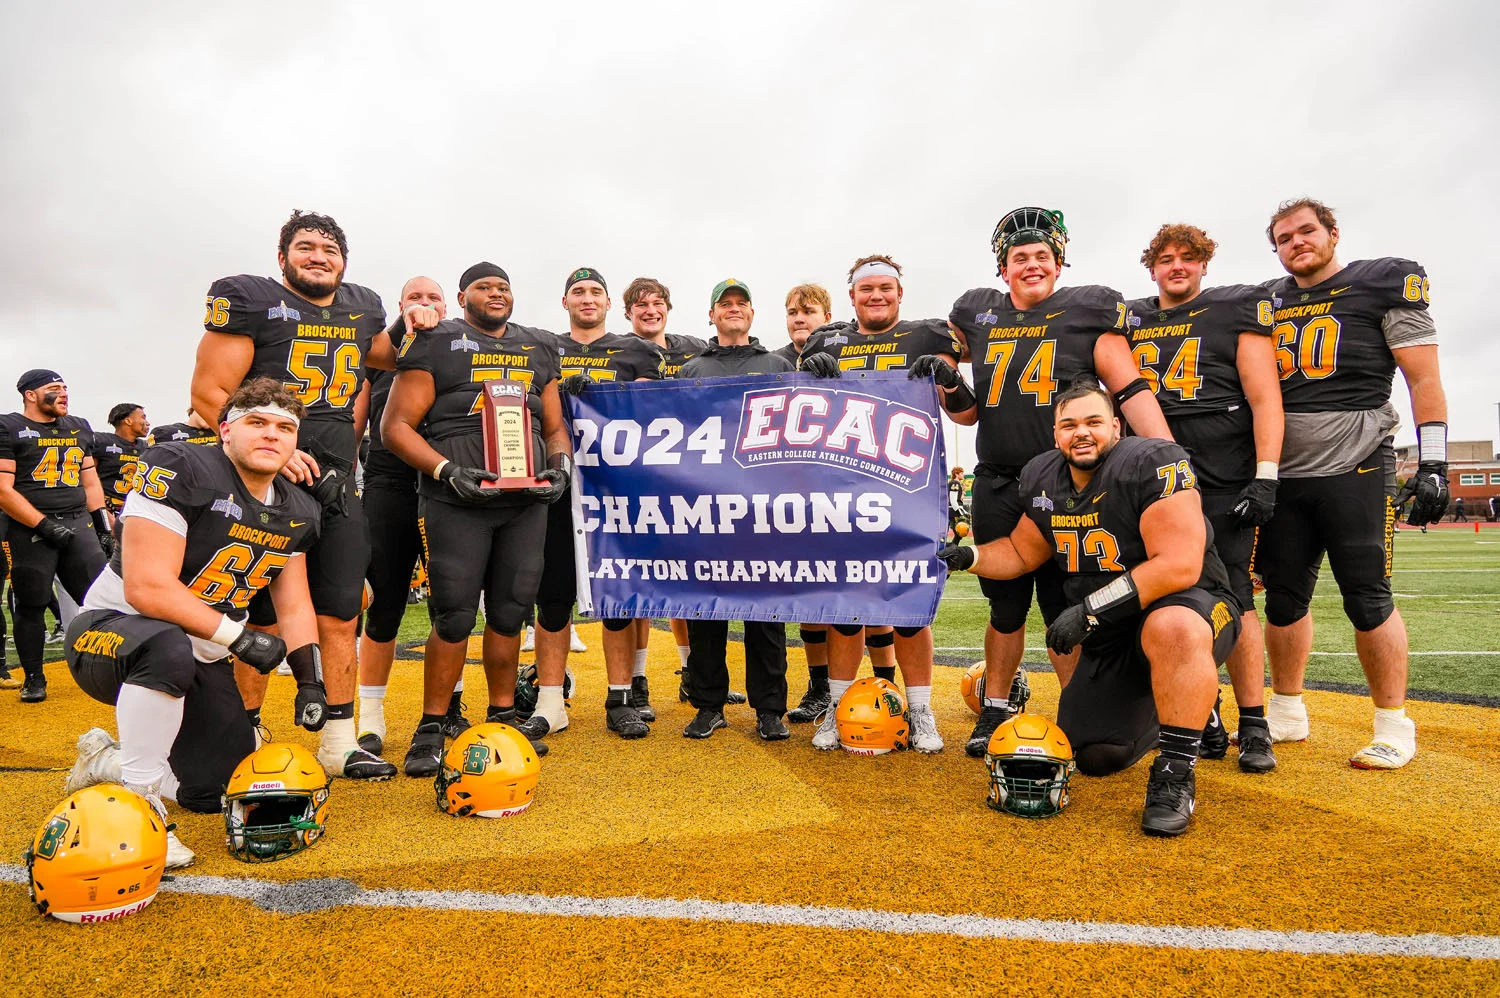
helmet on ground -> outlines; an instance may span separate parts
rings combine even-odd
[[[507,817],[521,814],[531,805],[540,770],[540,762],[535,750],[527,738],[509,724],[490,722],[471,726],[454,740],[444,756],[442,767],[434,780],[438,808],[454,816]]]
[[[525,663],[518,668],[514,698],[514,706],[518,718],[524,720],[530,718],[534,712],[539,698],[539,677],[535,663]],[[575,689],[575,679],[570,667],[565,669],[563,694],[565,702],[570,700]]]
[[[223,798],[227,846],[232,854],[245,862],[267,862],[282,859],[314,844],[324,833],[329,805],[330,779],[313,754],[301,745],[289,743],[267,743],[245,758],[233,772]]]
[[[980,661],[974,663],[961,674],[959,688],[962,698],[971,711],[977,714],[981,712],[984,696],[986,662]]]
[[[1033,818],[1048,817],[1059,813],[1069,804],[1068,783],[1075,766],[1072,748],[1065,734],[1054,722],[1037,714],[1020,714],[998,727],[991,738],[984,758],[990,774],[990,786],[987,802],[991,808],[1018,816]]]
[[[73,923],[110,922],[142,910],[157,894],[167,854],[167,825],[145,799],[117,784],[105,783],[86,787],[69,796],[46,818],[23,855],[29,874],[31,898],[40,913]]]
[[[904,696],[896,686],[883,678],[869,677],[855,681],[839,700],[835,715],[840,744],[848,752],[861,755],[879,755],[908,748],[909,726],[905,715],[907,706]]]

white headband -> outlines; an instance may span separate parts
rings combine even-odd
[[[900,275],[895,267],[882,261],[868,261],[856,269],[850,276],[849,283],[853,285],[863,278],[874,276],[888,276],[900,281]]]
[[[289,420],[300,427],[300,419],[289,410],[273,404],[262,404],[246,408],[231,408],[227,414],[224,422],[231,423],[250,414],[256,414]]]

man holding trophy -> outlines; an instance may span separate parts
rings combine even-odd
[[[380,428],[387,447],[420,473],[418,522],[428,554],[433,630],[426,646],[423,713],[404,764],[407,776],[430,777],[437,772],[444,748],[441,720],[463,666],[482,594],[484,601],[483,659],[489,693],[488,721],[515,722],[513,703],[521,630],[542,578],[543,550],[536,540],[546,532],[546,506],[565,494],[572,474],[571,445],[558,393],[559,357],[554,333],[510,323],[514,300],[506,271],[485,261],[463,272],[457,296],[463,319],[444,321],[427,333],[408,333],[398,349],[397,372]]]

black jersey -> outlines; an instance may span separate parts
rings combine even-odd
[[[209,446],[218,446],[220,442],[217,430],[212,428],[201,428],[185,422],[168,424],[153,427],[146,441],[147,447],[170,442],[186,442],[191,444]]]
[[[132,489],[137,459],[143,444],[143,440],[127,441],[121,436],[111,432],[95,432],[94,437],[94,455],[96,467],[103,491],[107,500],[116,505],[122,503]]]
[[[859,331],[855,324],[837,323],[821,327],[809,334],[800,354],[789,358],[800,368],[801,359],[820,353],[834,357],[842,371],[887,370],[905,370],[921,356],[932,354],[947,356],[957,362],[962,349],[952,330],[941,320],[898,321],[881,332],[869,333]]]
[[[1152,504],[1179,491],[1197,488],[1196,479],[1185,451],[1173,442],[1147,437],[1127,437],[1118,441],[1096,468],[1086,489],[1075,492],[1070,470],[1061,451],[1053,449],[1030,460],[1022,470],[1019,487],[1022,507],[1054,549],[1054,561],[1065,574],[1065,590],[1070,602],[1077,603],[1118,576],[1148,560],[1140,528],[1141,517]],[[1204,567],[1196,586],[1229,592],[1228,576],[1214,548],[1212,529],[1205,517]]]
[[[665,355],[660,374],[664,378],[674,378],[679,376],[682,366],[689,360],[701,354],[707,348],[707,342],[702,339],[684,334],[665,333]]]
[[[0,415],[0,459],[12,459],[15,463],[14,488],[41,513],[73,512],[85,509],[87,504],[81,476],[84,461],[94,452],[94,435],[86,419],[69,415],[50,421],[33,421],[21,413]]]
[[[1276,355],[1285,411],[1292,413],[1378,409],[1389,400],[1396,363],[1384,335],[1383,320],[1392,308],[1427,310],[1429,286],[1424,268],[1412,261],[1392,257],[1353,262],[1328,280],[1303,290],[1290,275],[1268,285],[1274,297]]]
[[[397,371],[424,370],[432,375],[436,397],[424,421],[423,436],[435,450],[458,465],[484,468],[481,389],[483,381],[509,379],[529,384],[527,403],[532,416],[534,468],[545,467],[545,448],[541,428],[541,390],[559,377],[560,352],[555,333],[510,322],[497,338],[461,320],[445,320],[429,331],[404,335],[398,354]],[[450,488],[424,474],[419,477],[419,493],[441,501],[461,504]],[[518,494],[515,504],[532,501]]]
[[[206,299],[205,327],[208,331],[248,336],[254,342],[254,356],[247,377],[267,376],[283,382],[308,409],[299,433],[299,446],[334,457],[348,468],[353,466],[357,442],[352,431],[353,401],[359,390],[364,362],[374,337],[386,329],[386,317],[378,294],[358,285],[342,283],[329,307],[315,305],[273,279],[247,275],[219,279],[211,286]]]
[[[954,304],[949,321],[964,340],[973,368],[975,393],[980,406],[976,448],[980,462],[1014,469],[1053,447],[1052,397],[1078,379],[1097,380],[1093,351],[1100,335],[1126,333],[1128,310],[1119,293],[1102,285],[1059,288],[1049,298],[1027,310],[1017,311],[1008,292],[982,287],[965,292]]]
[[[368,373],[367,382],[369,386],[368,410],[369,448],[364,461],[364,480],[367,486],[374,479],[405,482],[409,488],[417,472],[386,448],[381,437],[381,422],[395,374],[391,371],[373,370]]]
[[[141,454],[135,490],[144,498],[164,505],[181,515],[188,525],[180,580],[204,603],[222,612],[245,609],[253,595],[274,580],[293,555],[311,548],[320,530],[321,508],[305,491],[278,477],[273,481],[273,501],[267,505],[251,495],[224,450],[178,442],[150,447]],[[121,546],[116,551],[109,568],[122,579]],[[122,530],[129,532],[132,517],[124,516]]]
[[[565,378],[577,374],[588,374],[594,381],[625,382],[643,379],[656,380],[663,378],[664,352],[655,344],[637,335],[607,333],[588,344],[580,343],[567,334],[558,334],[556,338],[560,359],[560,377]]]

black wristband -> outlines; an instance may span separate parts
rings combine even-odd
[[[286,660],[298,683],[322,683],[323,677],[320,648],[317,643],[309,643],[287,653]]]
[[[1143,378],[1137,378],[1128,384],[1119,392],[1113,396],[1115,403],[1122,406],[1130,398],[1142,391],[1151,392],[1151,385]]]
[[[110,533],[110,528],[108,518],[105,509],[101,508],[90,511],[90,516],[94,527],[97,532],[102,535],[106,535]]]
[[[1085,610],[1092,617],[1100,621],[1111,622],[1127,619],[1140,612],[1141,606],[1139,596],[1131,574],[1127,571],[1103,587],[1089,594],[1084,601]]]
[[[951,413],[960,413],[968,410],[976,405],[977,399],[967,382],[961,378],[958,385],[952,391],[944,393],[943,403],[946,410]]]

